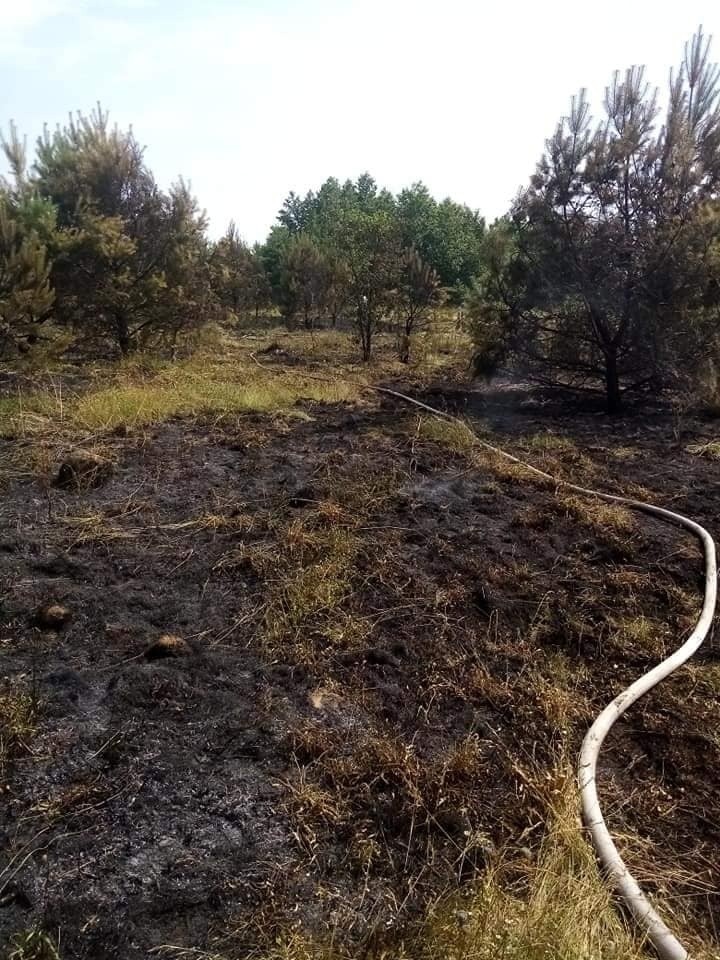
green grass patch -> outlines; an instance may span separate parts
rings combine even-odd
[[[300,400],[334,403],[345,401],[357,395],[357,388],[347,383],[317,381],[300,376],[281,376],[248,367],[240,367],[232,371],[227,363],[213,363],[199,358],[174,366],[169,366],[155,375],[138,382],[120,380],[110,386],[92,391],[81,397],[72,405],[71,416],[76,423],[90,429],[110,429],[122,423],[130,426],[147,424],[175,417],[205,414],[225,414],[246,411],[277,411],[290,408]]]
[[[264,371],[239,360],[234,366],[227,360],[220,362],[198,357],[182,363],[157,365],[149,373],[147,365],[130,363],[119,365],[106,375],[106,385],[64,399],[51,392],[22,393],[16,396],[0,398],[0,437],[34,436],[46,432],[61,423],[68,428],[96,431],[112,429],[120,425],[141,426],[180,416],[219,415],[248,411],[274,411],[289,410],[300,401],[339,403],[355,398],[360,389],[349,382],[325,382],[301,375]]]

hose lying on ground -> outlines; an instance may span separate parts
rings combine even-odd
[[[648,503],[587,488],[558,479],[471,433],[477,445],[525,469],[560,488],[608,502],[621,504],[634,510],[656,516],[665,521],[689,530],[699,539],[703,547],[705,574],[704,598],[700,616],[690,636],[676,651],[617,695],[595,720],[583,740],[578,765],[582,815],[600,864],[617,895],[651,943],[661,960],[687,960],[689,954],[652,906],[623,861],[605,823],[597,794],[596,769],[602,743],[614,724],[633,703],[688,660],[707,637],[713,620],[717,598],[717,566],[715,544],[707,530],[699,524],[680,514]],[[347,382],[363,390],[393,397],[424,410],[441,419],[458,423],[469,430],[467,423],[461,419],[392,389],[359,383],[348,378],[317,376],[297,373],[304,378],[330,383]]]
[[[691,531],[701,542],[704,555],[705,577],[704,600],[700,616],[692,633],[676,651],[617,695],[595,720],[583,740],[578,767],[582,814],[599,861],[615,891],[638,925],[647,935],[661,960],[686,960],[689,954],[654,909],[623,861],[605,823],[599,802],[596,784],[596,769],[600,749],[605,738],[616,721],[633,703],[688,660],[706,638],[712,624],[717,600],[717,569],[715,544],[707,529],[678,513],[643,502],[594,490],[560,480],[476,436],[474,441],[482,447],[565,489],[584,495],[627,506],[632,509],[652,515]],[[467,425],[462,420],[400,393],[385,388],[373,387],[374,391],[390,395],[426,410],[436,416]]]

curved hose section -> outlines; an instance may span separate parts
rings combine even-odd
[[[717,566],[715,544],[707,530],[699,524],[678,513],[640,501],[605,493],[560,480],[476,436],[477,444],[557,485],[583,495],[621,504],[687,529],[699,539],[703,548],[705,572],[704,600],[700,616],[690,636],[673,654],[635,681],[612,700],[592,724],[582,743],[578,766],[582,814],[598,859],[616,893],[627,908],[640,928],[644,930],[661,960],[687,960],[688,952],[654,909],[623,861],[606,825],[599,802],[596,783],[597,762],[602,743],[616,721],[635,701],[686,662],[705,640],[712,624],[717,600]],[[441,418],[466,424],[461,420],[414,399],[386,388],[372,388],[379,392],[391,395],[420,407]]]
[[[705,574],[704,600],[699,618],[690,636],[676,651],[625,689],[608,704],[589,729],[582,744],[578,765],[582,815],[599,861],[617,895],[646,935],[661,960],[688,960],[688,952],[654,909],[623,861],[606,825],[599,802],[596,783],[597,763],[601,746],[614,724],[634,702],[687,661],[707,637],[713,620],[717,599],[717,565],[715,544],[707,530],[699,524],[680,514],[645,502],[603,492],[562,481],[482,439],[474,434],[475,443],[480,446],[526,469],[533,474],[562,488],[584,495],[624,505],[634,510],[646,513],[688,530],[699,539],[703,547]],[[303,374],[304,378],[330,382],[346,381],[362,389],[394,397],[422,409],[439,418],[458,423],[467,428],[465,421],[392,389],[359,383],[348,378],[332,378]]]

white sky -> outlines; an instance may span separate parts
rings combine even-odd
[[[190,180],[217,236],[234,217],[247,241],[263,240],[287,192],[317,187],[327,176],[354,177],[366,170],[394,191],[421,179],[438,198],[448,195],[477,209],[490,220],[505,211],[519,186],[526,181],[558,119],[579,87],[588,86],[598,115],[603,88],[614,69],[645,62],[651,82],[665,87],[669,67],[679,62],[685,42],[701,22],[706,32],[720,34],[719,0],[690,0],[666,6],[661,0],[607,0],[599,4],[553,0],[538,2],[463,0],[234,0],[0,0],[0,124],[13,117],[32,142],[44,123],[62,122],[70,109],[88,111],[99,99],[123,127],[131,122],[158,180],[164,187],[180,173]],[[720,59],[720,35],[714,56]]]

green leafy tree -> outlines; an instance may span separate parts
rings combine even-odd
[[[450,291],[455,300],[469,287],[481,268],[485,223],[478,213],[447,198],[438,204],[423,183],[417,183],[399,193],[397,200],[397,213],[405,245],[414,248],[425,262],[435,270],[442,286]]]
[[[438,273],[443,286],[450,290],[454,302],[459,302],[481,269],[484,245],[485,222],[478,212],[446,198],[437,206],[437,238],[433,251],[426,258]]]
[[[291,240],[291,234],[286,225],[278,224],[271,228],[270,232],[264,243],[258,248],[258,254],[271,289],[273,299],[278,303],[282,295],[281,288],[283,281],[283,272],[287,249]]]
[[[325,304],[327,313],[330,317],[333,328],[337,327],[338,321],[345,311],[349,302],[351,273],[347,263],[337,252],[327,250],[324,254],[327,276],[327,283],[325,291]]]
[[[531,374],[577,384],[602,380],[610,413],[621,408],[621,386],[663,385],[672,369],[673,346],[685,340],[698,346],[708,325],[697,322],[700,303],[707,312],[718,284],[711,271],[718,219],[707,214],[720,186],[720,110],[717,68],[709,62],[709,44],[700,31],[687,47],[681,68],[671,79],[665,123],[657,129],[657,97],[645,81],[643,68],[632,67],[622,76],[616,74],[605,95],[605,118],[594,127],[584,92],[573,99],[570,114],[561,120],[527,189],[518,196],[509,220],[496,231],[485,270],[471,305],[479,368],[488,369],[504,359],[513,359]]]
[[[348,213],[338,230],[338,249],[347,266],[349,280],[348,287],[348,301],[352,311],[353,324],[361,349],[363,362],[371,359],[373,343],[383,317],[391,313],[396,301],[403,251],[401,238],[397,223],[388,211],[383,209],[366,210],[359,207]]]

